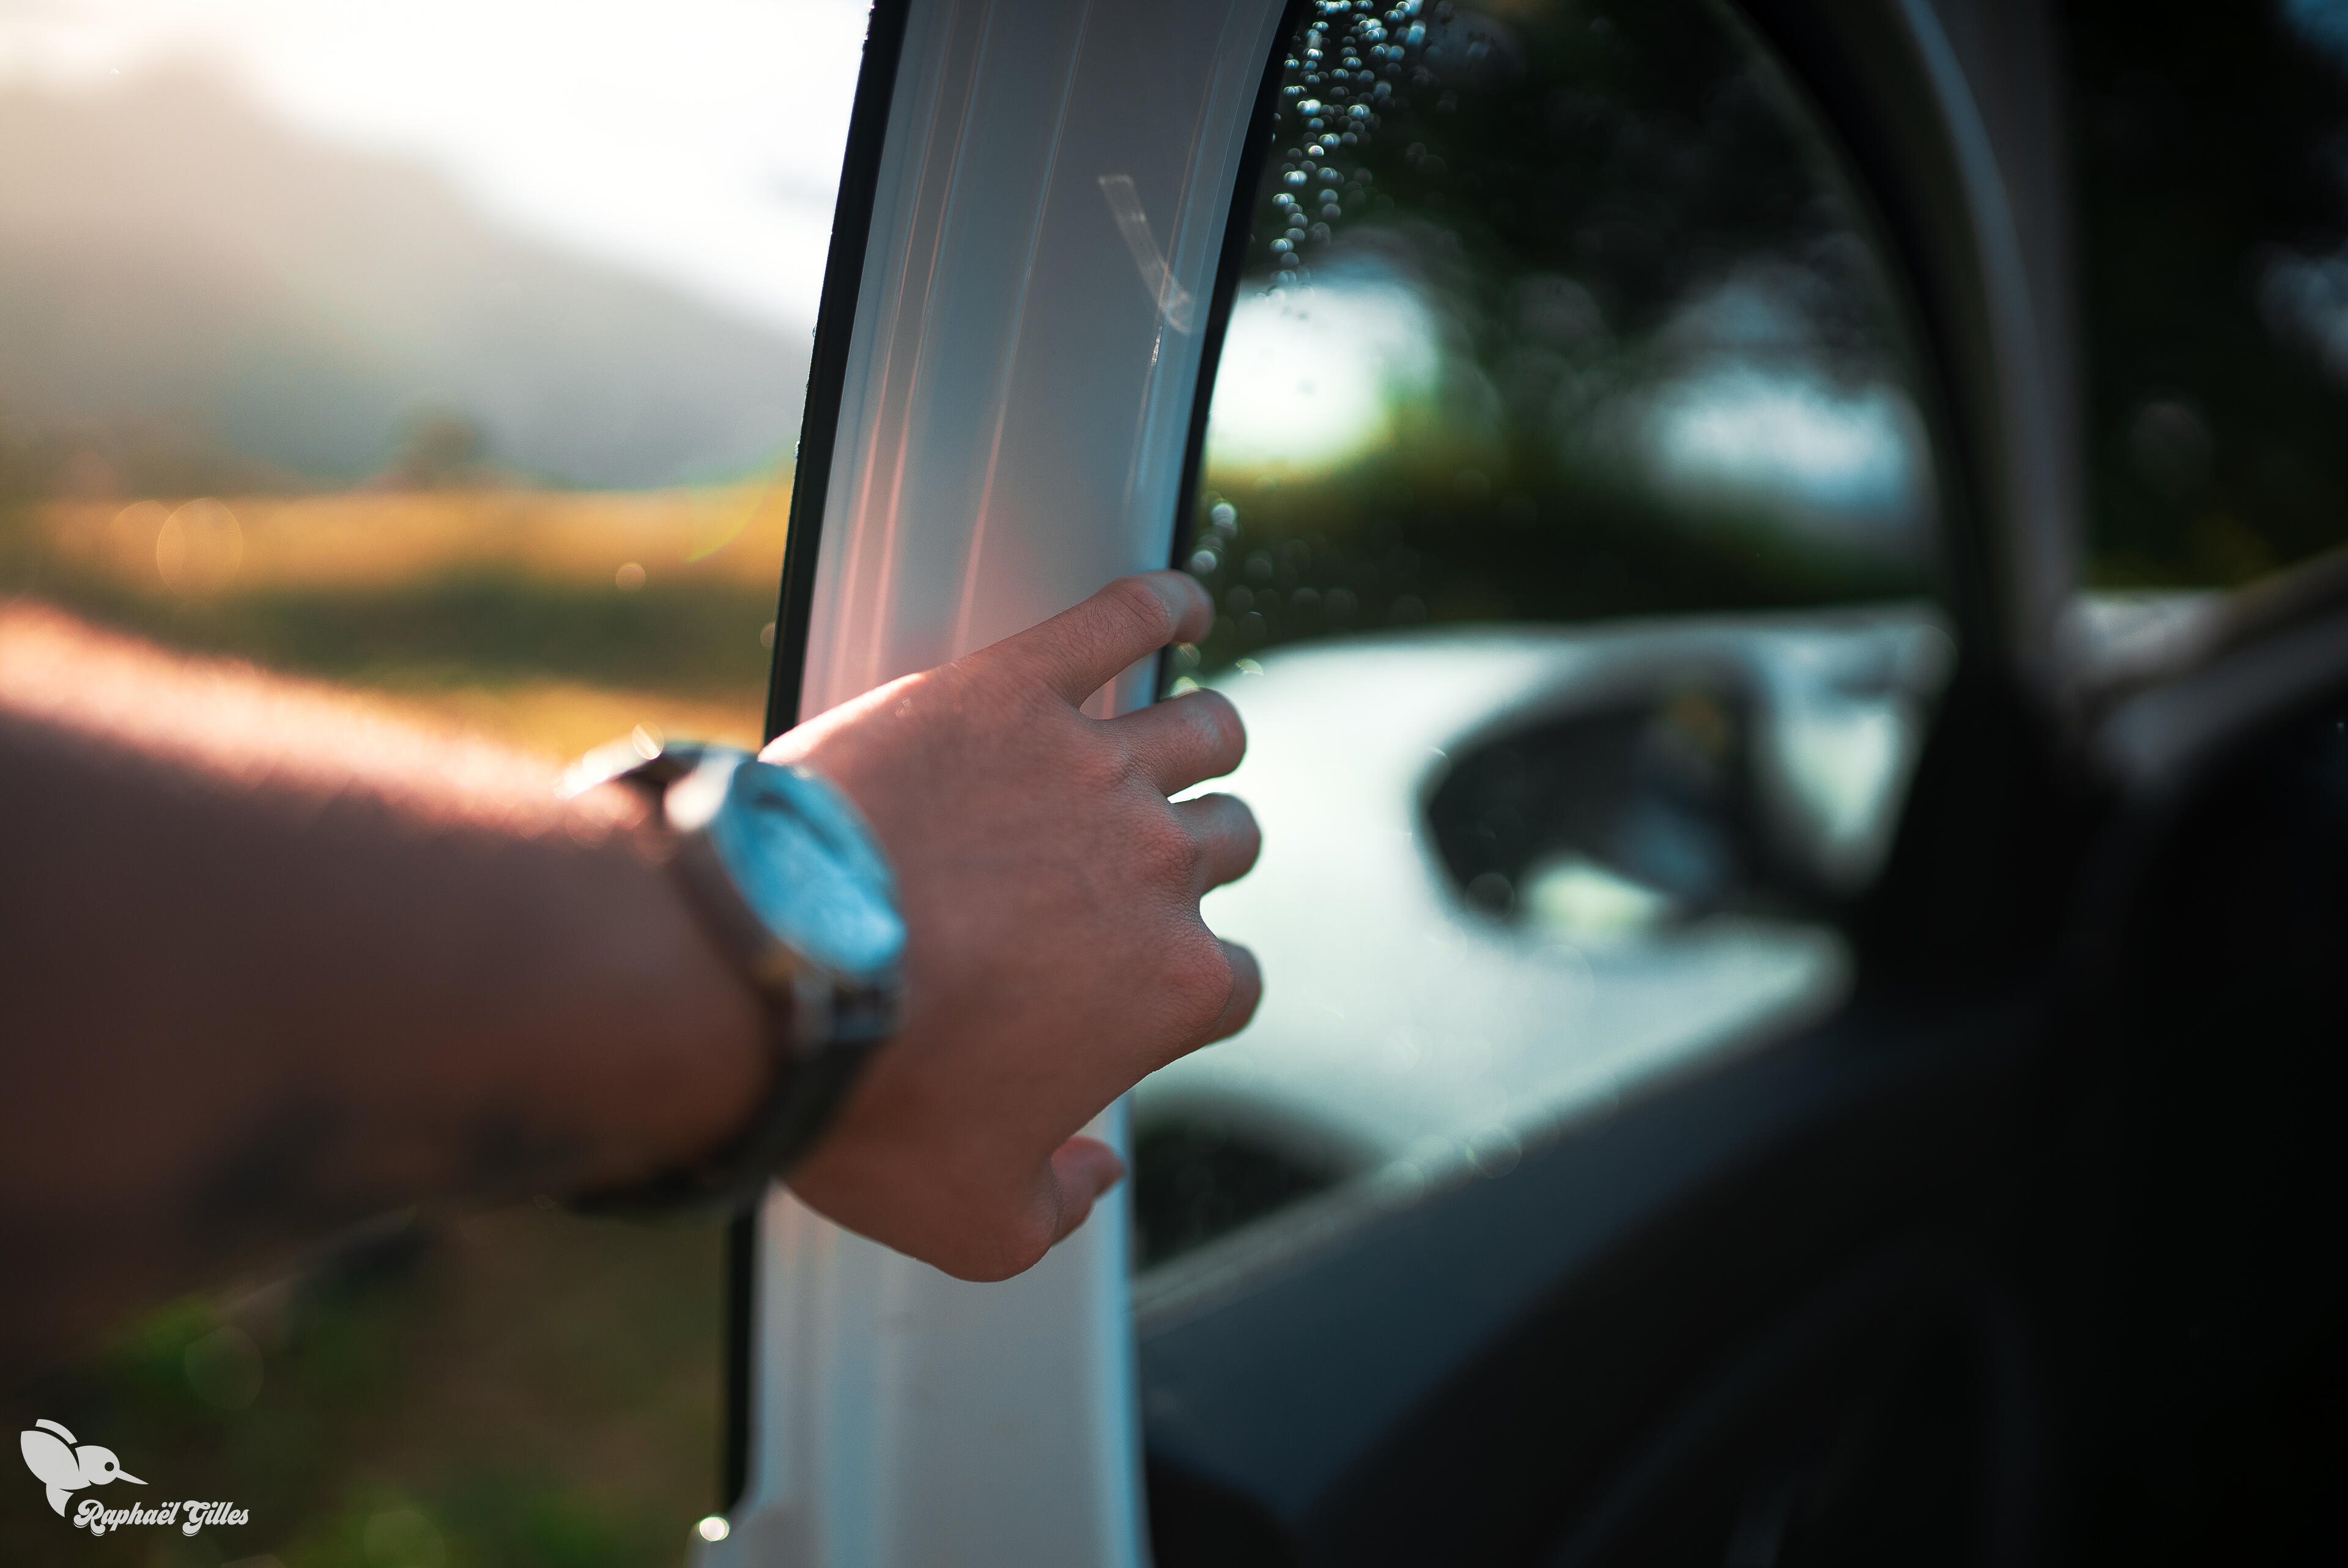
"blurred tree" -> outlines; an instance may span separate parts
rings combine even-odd
[[[494,477],[485,461],[486,439],[477,425],[461,414],[443,408],[417,413],[408,422],[398,454],[376,482],[383,489],[429,490],[463,488],[480,484]]]
[[[2067,14],[2085,356],[2092,579],[2106,585],[2227,585],[2249,580],[2348,541],[2348,33],[2340,6],[2299,0],[2219,8],[2176,0],[2070,0]]]
[[[1209,460],[1193,565],[1231,608],[1208,663],[1302,635],[1412,622],[1557,619],[1797,604],[1912,593],[1921,586],[1923,511],[1864,549],[1826,530],[1791,526],[1757,493],[1698,496],[1660,485],[1636,428],[1656,390],[1732,363],[1797,375],[1846,396],[1911,382],[1906,335],[1869,237],[1822,139],[1741,24],[1706,0],[1646,5],[1518,0],[1491,9],[1325,5],[1310,13],[1283,56],[1277,123],[1255,201],[1242,294],[1374,274],[1402,280],[1432,314],[1442,368],[1437,387],[1394,406],[1391,438],[1332,472],[1303,476]]]

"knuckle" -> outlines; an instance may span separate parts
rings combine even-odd
[[[1066,763],[1070,779],[1080,791],[1087,796],[1097,796],[1117,791],[1130,781],[1136,774],[1136,761],[1123,748],[1104,744],[1078,745]]]
[[[1186,1035],[1213,1023],[1220,1015],[1232,992],[1236,977],[1230,959],[1220,944],[1200,925],[1184,940],[1169,947],[1165,979],[1167,995]]]
[[[1160,643],[1170,641],[1176,624],[1176,615],[1164,598],[1144,576],[1129,576],[1114,581],[1102,593],[1113,607],[1139,631],[1148,634]]]
[[[1262,836],[1259,823],[1245,801],[1229,794],[1217,793],[1199,797],[1192,804],[1201,814],[1200,831],[1210,834],[1242,854],[1251,863],[1261,848]]]
[[[1132,843],[1137,872],[1147,883],[1171,884],[1187,893],[1200,852],[1195,840],[1167,810],[1151,814],[1133,835]]]
[[[1202,690],[1181,698],[1186,707],[1185,717],[1200,745],[1213,758],[1234,759],[1245,751],[1244,727],[1235,707],[1220,693]]]
[[[1221,809],[1226,831],[1230,834],[1241,852],[1240,858],[1243,867],[1252,865],[1261,853],[1262,838],[1260,823],[1245,802],[1234,797],[1226,796],[1220,798],[1226,803]]]
[[[1036,685],[1039,666],[1025,649],[1004,650],[999,645],[968,655],[946,668],[954,699],[967,710],[1006,716],[1020,723],[1032,723],[1051,708],[1046,694]]]
[[[1222,692],[1204,691],[1196,695],[1201,699],[1215,726],[1215,738],[1223,749],[1233,755],[1243,754],[1246,745],[1245,725],[1235,705]]]

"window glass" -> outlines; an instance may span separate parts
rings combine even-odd
[[[2332,0],[2273,0],[2226,9],[2074,0],[2066,10],[2088,413],[2092,581],[2107,588],[2228,586],[2250,581],[2348,542],[2348,9]]]
[[[1884,253],[1810,116],[1735,15],[1702,0],[1522,2],[1479,14],[1447,5],[1321,5],[1281,55],[1280,111],[1210,402],[1189,563],[1222,607],[1210,636],[1173,661],[1172,684],[1229,693],[1249,723],[1251,757],[1230,787],[1258,811],[1267,847],[1252,877],[1209,899],[1210,923],[1260,953],[1269,989],[1251,1028],[1152,1078],[1137,1098],[1137,1191],[1144,1302],[1237,1256],[1462,1181],[1504,1178],[1526,1151],[1672,1073],[1816,1016],[1840,998],[1849,967],[1836,913],[1879,864],[1949,644],[1928,603],[1941,470]]]
[[[866,8],[857,0],[673,0],[661,5],[427,0],[361,7],[280,0],[51,0],[0,8],[0,617],[39,604],[167,645],[342,686],[365,700],[565,757],[636,727],[755,743],[760,727],[793,444]],[[468,1218],[415,1219],[356,1239],[294,1277],[260,1279],[149,1315],[7,1404],[112,1449],[155,1499],[232,1499],[250,1522],[233,1529],[130,1532],[142,1562],[206,1563],[680,1563],[717,1475],[722,1236],[714,1228],[643,1229],[530,1209]],[[0,1503],[0,1561],[62,1562],[61,1525],[33,1485]]]

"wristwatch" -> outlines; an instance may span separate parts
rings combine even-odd
[[[671,841],[670,867],[709,933],[764,1000],[772,1072],[761,1103],[743,1133],[705,1158],[629,1185],[572,1197],[572,1206],[595,1212],[737,1212],[750,1205],[818,1140],[874,1047],[892,1033],[901,1014],[906,934],[891,869],[874,836],[852,804],[827,781],[803,769],[763,763],[736,748],[651,741],[641,732],[587,754],[564,777],[566,797],[613,782],[637,789]]]

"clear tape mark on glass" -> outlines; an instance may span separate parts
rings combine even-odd
[[[1175,331],[1187,334],[1190,330],[1195,297],[1174,278],[1169,263],[1154,238],[1132,177],[1125,171],[1100,175],[1097,181],[1119,230],[1134,259],[1146,289],[1149,292],[1165,323]]]

